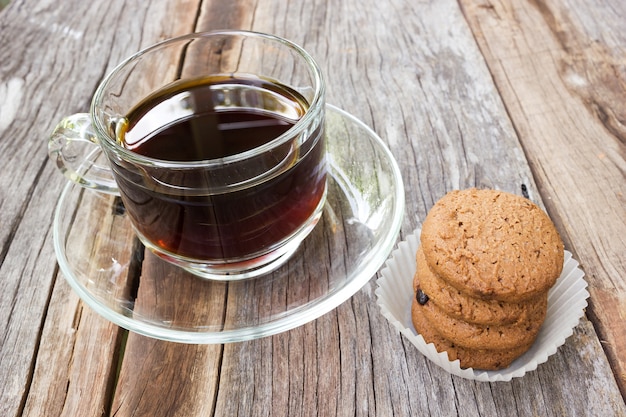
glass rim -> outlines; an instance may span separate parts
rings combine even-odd
[[[325,85],[322,72],[318,64],[306,50],[294,42],[275,35],[260,32],[245,30],[214,30],[216,31],[196,32],[163,40],[142,49],[125,59],[106,75],[97,88],[90,105],[90,116],[100,145],[109,148],[125,160],[152,166],[168,168],[193,168],[219,166],[246,160],[279,146],[302,133],[325,108]],[[238,36],[250,38],[260,38],[281,44],[293,50],[302,57],[311,71],[314,82],[314,94],[309,106],[297,122],[281,135],[262,145],[246,151],[220,158],[191,161],[173,161],[155,158],[142,155],[125,148],[117,143],[116,139],[111,137],[107,128],[97,116],[97,109],[101,106],[107,87],[116,75],[148,53],[167,47],[173,44],[188,42],[198,39],[212,38],[217,36]],[[104,137],[104,141],[99,140]]]

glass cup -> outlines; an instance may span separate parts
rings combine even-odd
[[[192,34],[159,43],[135,54],[112,71],[97,88],[88,114],[76,114],[62,120],[49,138],[49,155],[66,177],[87,188],[120,195],[138,237],[156,255],[201,277],[225,280],[243,279],[271,272],[286,261],[319,220],[326,198],[326,165],[324,130],[325,108],[325,87],[320,68],[306,51],[289,41],[270,35],[245,31],[218,31]]]

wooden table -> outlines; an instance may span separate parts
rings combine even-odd
[[[268,0],[127,2],[122,0],[62,1],[13,0],[0,13],[0,385],[0,416],[103,416],[398,415],[524,415],[625,415],[626,365],[626,2],[619,0],[580,1],[386,0]],[[91,96],[104,75],[128,55],[159,40],[190,32],[222,28],[241,28],[273,33],[299,43],[317,59],[328,78],[328,101],[359,117],[383,138],[401,166],[407,204],[400,240],[420,224],[430,206],[448,190],[473,186],[494,187],[519,194],[523,191],[546,208],[585,273],[591,295],[586,315],[562,348],[535,371],[506,383],[480,383],[451,376],[429,362],[386,321],[375,302],[375,277],[351,299],[321,318],[290,331],[258,340],[222,345],[185,345],[154,340],[121,330],[86,307],[69,288],[57,266],[52,243],[53,210],[65,181],[47,157],[46,142],[51,129],[61,117],[88,109]]]

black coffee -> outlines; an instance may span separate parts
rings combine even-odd
[[[166,169],[147,167],[140,170],[120,164],[113,169],[126,206],[140,234],[157,247],[180,256],[208,260],[248,258],[271,248],[297,231],[316,210],[324,194],[326,177],[322,126],[312,131],[300,147],[293,139],[244,163],[229,161],[246,152],[270,142],[291,128],[307,110],[308,104],[300,94],[284,86],[259,79],[213,77],[179,84],[159,92],[140,103],[127,117],[127,130],[118,139],[124,147],[144,156],[167,161],[193,161],[216,160],[224,162],[215,168]]]

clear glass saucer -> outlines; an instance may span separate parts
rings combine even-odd
[[[386,260],[396,241],[404,214],[404,190],[398,166],[385,144],[370,128],[351,115],[333,106],[327,105],[326,127],[329,169],[328,196],[322,217],[315,228],[286,263],[276,271],[253,279],[238,281],[221,281],[201,279],[160,259],[144,248],[134,234],[119,197],[101,193],[70,183],[64,188],[57,207],[54,222],[54,243],[59,265],[66,279],[84,302],[105,318],[128,330],[154,338],[185,343],[224,343],[260,338],[291,329],[320,317],[348,299],[372,278]]]

